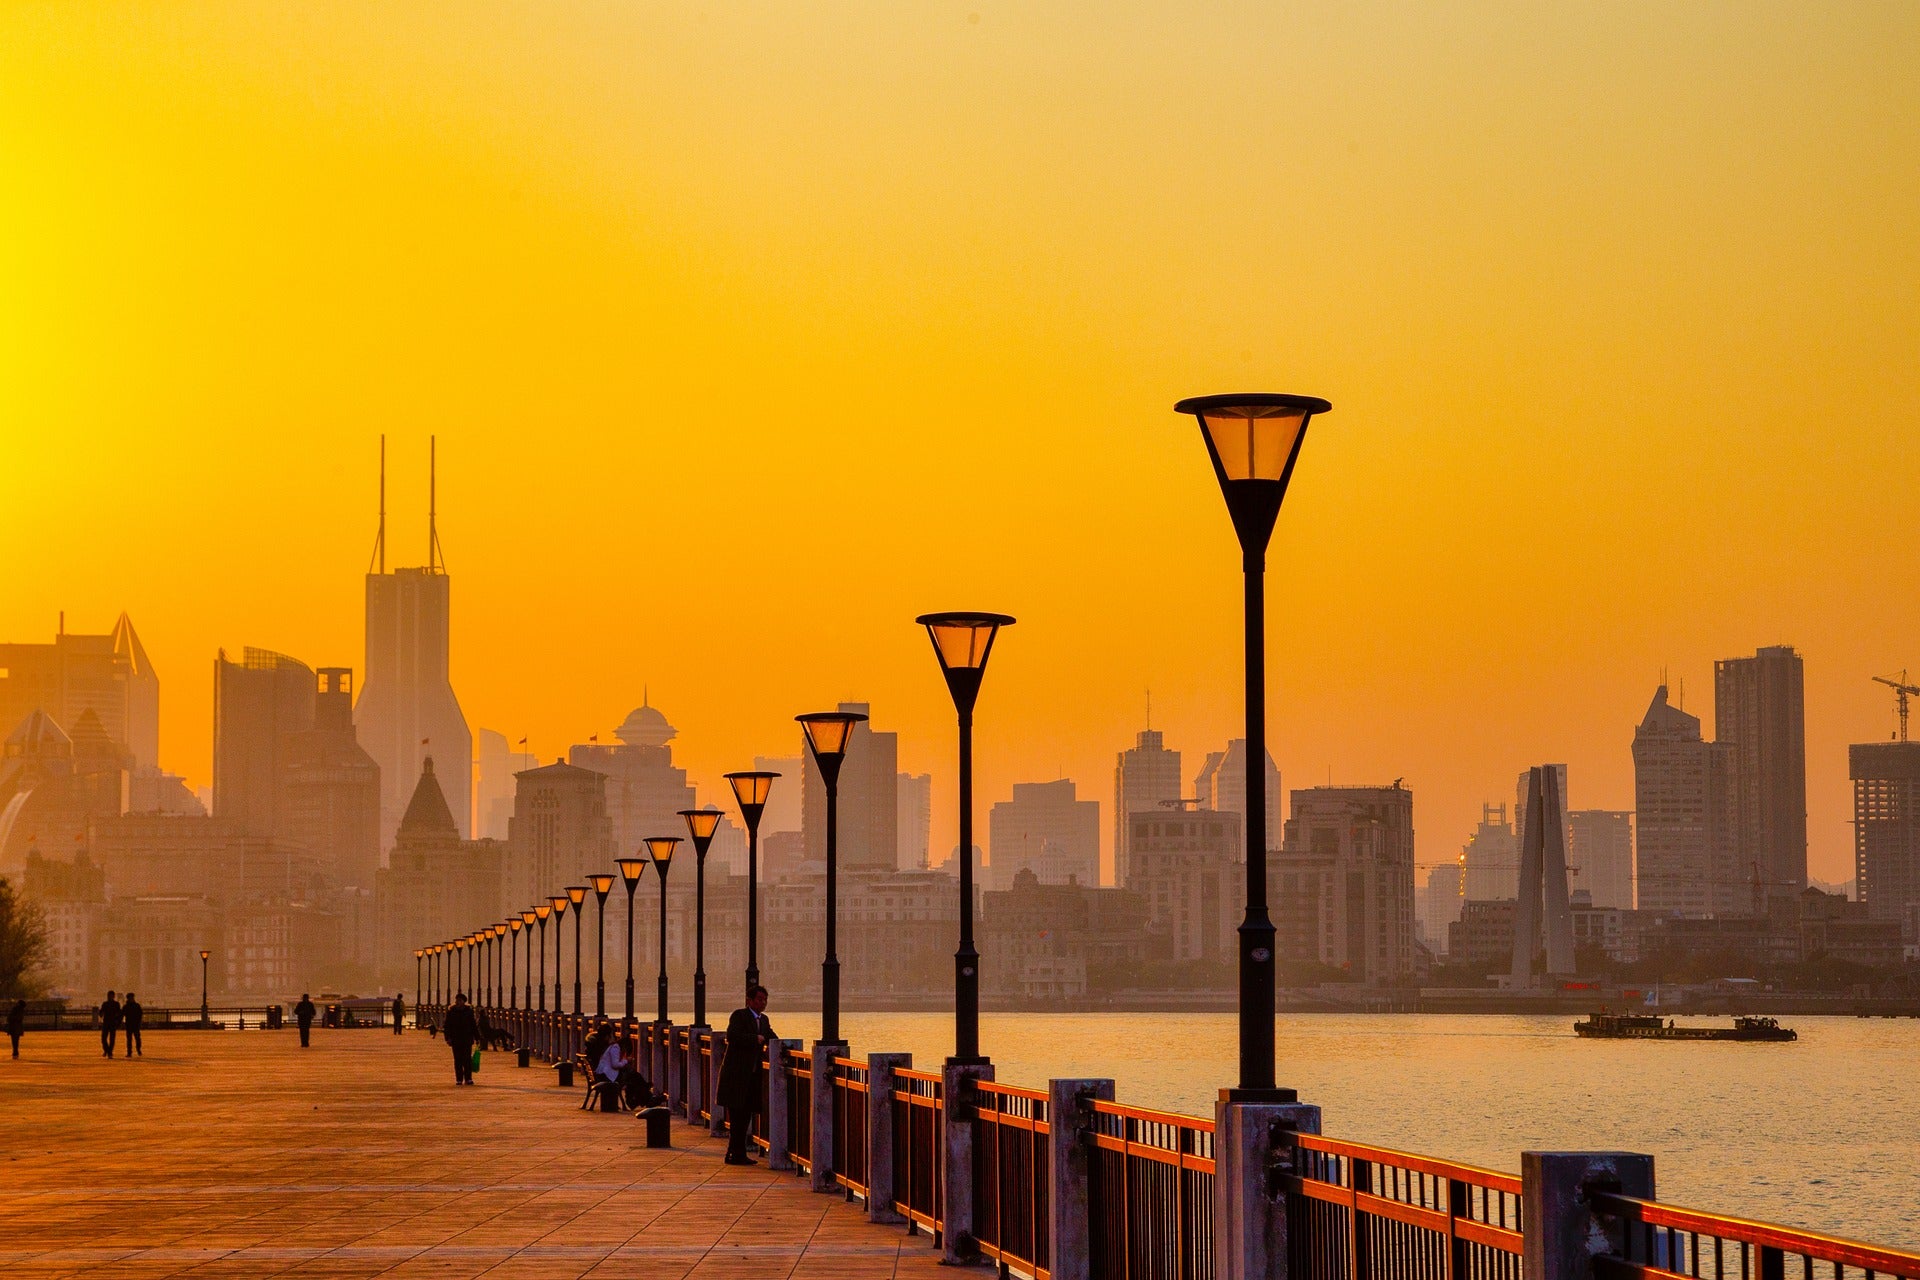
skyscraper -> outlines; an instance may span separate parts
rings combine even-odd
[[[1849,749],[1850,775],[1853,780],[1857,895],[1874,919],[1901,921],[1906,942],[1920,942],[1920,742],[1901,741],[1852,745]]]
[[[1015,878],[1021,869],[1031,870],[1041,884],[1063,884],[1071,879],[1088,888],[1099,886],[1099,802],[1078,799],[1074,782],[1063,779],[1049,782],[1013,784],[1012,799],[995,803],[990,812],[989,860],[993,887],[1003,890],[1011,889]]]
[[[0,644],[0,733],[13,731],[35,710],[45,711],[64,731],[72,732],[84,711],[92,710],[109,739],[130,753],[131,769],[137,773],[158,773],[159,681],[127,614],[122,612],[110,634],[90,635],[66,633],[63,613],[57,638],[50,644]]]
[[[1715,739],[1731,751],[1736,837],[1741,859],[1757,866],[1757,878],[1768,895],[1795,895],[1807,882],[1806,792],[1803,660],[1789,645],[1759,648],[1753,656],[1715,662]]]
[[[587,883],[585,875],[613,870],[614,849],[612,825],[607,812],[605,775],[561,761],[519,773],[502,885],[508,903],[535,904],[571,885]],[[677,834],[671,828],[650,834]]]
[[[1124,886],[1128,883],[1132,827],[1130,819],[1133,814],[1157,814],[1167,802],[1179,800],[1181,793],[1181,753],[1164,747],[1161,733],[1149,728],[1137,733],[1135,746],[1119,753],[1116,764],[1113,827],[1114,884]],[[1270,807],[1269,817],[1277,820],[1278,810]]]
[[[1752,907],[1750,879],[1742,867],[1734,815],[1731,750],[1724,744],[1703,741],[1699,719],[1670,704],[1665,684],[1660,685],[1635,733],[1633,743],[1637,825],[1637,900],[1641,909],[1663,914],[1700,917],[1750,914]]]
[[[898,843],[898,736],[895,732],[874,730],[871,720],[854,724],[838,782],[837,821],[837,861],[843,870],[896,870]],[[801,797],[805,857],[810,860],[825,860],[825,787],[810,751],[803,753]],[[867,703],[840,703],[837,710],[867,715],[870,709]]]
[[[1569,861],[1576,869],[1573,888],[1588,890],[1593,907],[1630,909],[1634,907],[1634,858],[1633,813],[1629,811],[1581,810],[1569,813]]]
[[[1194,783],[1194,794],[1201,807],[1221,813],[1232,813],[1241,818],[1244,828],[1245,812],[1246,750],[1245,739],[1231,739],[1225,752],[1210,752]],[[1281,776],[1269,752],[1265,762],[1267,837],[1269,851],[1279,846],[1281,830]],[[1244,858],[1247,833],[1242,831],[1242,854]]]
[[[1508,821],[1508,808],[1503,805],[1483,803],[1482,819],[1462,850],[1461,861],[1464,899],[1476,901],[1489,901],[1516,898],[1518,893],[1519,847],[1515,828]]]
[[[287,814],[284,789],[288,762],[287,748],[292,735],[313,729],[316,682],[315,671],[296,659],[269,650],[247,646],[240,664],[229,660],[224,649],[217,653],[214,671],[214,745],[213,778],[214,816],[230,822],[244,835],[270,838],[284,832]]]
[[[375,570],[365,575],[365,677],[355,710],[359,741],[380,766],[382,786],[381,845],[390,846],[427,755],[438,760],[437,780],[462,838],[471,830],[472,736],[450,682],[450,580],[442,563],[435,522],[435,502],[430,480],[428,566],[385,571],[384,445],[383,441],[380,532],[376,543]]]
[[[283,806],[279,833],[320,856],[337,884],[371,891],[382,858],[379,837],[380,778],[378,765],[358,743],[352,719],[352,675],[349,668],[319,668],[310,729],[289,735],[284,744]]]
[[[536,767],[538,762],[531,753],[511,748],[506,734],[483,728],[478,730],[474,824],[477,836],[505,840],[513,808],[516,773]]]
[[[902,772],[897,775],[898,844],[897,865],[902,870],[927,870],[930,862],[931,800],[931,775]]]
[[[1281,853],[1272,865],[1282,957],[1315,961],[1347,970],[1355,980],[1375,985],[1395,985],[1411,981],[1414,970],[1415,904],[1412,792],[1398,782],[1388,786],[1325,786],[1294,790]]]

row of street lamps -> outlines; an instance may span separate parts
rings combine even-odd
[[[1269,913],[1266,870],[1264,592],[1265,555],[1311,418],[1331,410],[1330,402],[1315,397],[1258,393],[1196,397],[1179,401],[1174,411],[1195,417],[1242,549],[1245,619],[1245,913],[1239,929],[1239,1086],[1223,1094],[1231,1102],[1293,1101],[1295,1091],[1275,1087],[1276,932]],[[921,616],[955,706],[959,733],[959,941],[955,956],[955,1064],[984,1063],[979,1047],[979,958],[973,935],[972,792],[973,710],[998,631],[1016,621],[1006,614],[945,611]],[[516,967],[518,933],[540,927],[541,979],[534,988],[531,945],[527,963],[529,1002],[536,990],[544,1011],[545,922],[556,917],[554,1010],[561,1010],[560,919],[576,909],[574,1014],[581,1014],[579,915],[588,887],[572,886],[543,903],[461,939],[416,950],[418,988],[420,963],[434,964],[443,991],[449,962],[457,964],[468,990],[487,975],[481,948],[491,948],[493,993],[499,992],[498,941],[511,937]],[[841,711],[797,716],[826,788],[826,886],[821,998],[822,1043],[839,1043],[839,963],[837,955],[837,781],[852,732],[865,715]],[[753,771],[726,774],[749,835],[746,987],[757,985],[757,829],[776,773]],[[721,813],[711,808],[682,811],[697,857],[695,1023],[705,1025],[704,862]],[[680,838],[662,836],[645,841],[661,885],[658,1021],[668,1021],[665,879]],[[634,1016],[633,895],[649,859],[625,856],[616,862],[628,893],[626,1016]],[[602,926],[595,1012],[605,1016],[604,907],[614,876],[592,876]],[[508,977],[510,1007],[518,1007],[518,990]]]

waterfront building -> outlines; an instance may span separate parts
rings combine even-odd
[[[1244,826],[1245,818],[1246,746],[1245,739],[1231,739],[1225,752],[1210,752],[1194,781],[1194,795],[1200,807],[1219,813],[1233,813]],[[1277,847],[1282,818],[1280,774],[1269,752],[1265,762],[1266,815],[1268,827],[1267,840],[1269,851]],[[1247,856],[1243,846],[1241,856]]]
[[[841,870],[893,871],[898,865],[898,734],[874,729],[870,719],[853,724],[837,785],[837,861]],[[801,756],[801,826],[808,861],[825,859],[825,785],[809,750]],[[837,711],[870,715],[869,703],[842,702]]]
[[[1131,821],[1134,814],[1151,815],[1181,798],[1181,753],[1164,747],[1162,733],[1148,728],[1137,734],[1135,746],[1119,753],[1115,771],[1113,854],[1113,884],[1126,887],[1130,871]],[[1269,809],[1269,819],[1278,822],[1278,809]]]
[[[1481,820],[1463,848],[1461,858],[1463,894],[1466,899],[1485,901],[1517,898],[1520,854],[1517,831],[1508,821],[1508,808],[1503,805],[1483,803]]]
[[[1510,963],[1516,926],[1517,898],[1482,900],[1469,898],[1463,902],[1460,916],[1449,928],[1447,953],[1449,964],[1472,967],[1486,974],[1496,967],[1505,967]]]
[[[1166,959],[1170,942],[1167,934],[1150,930],[1148,904],[1142,895],[1131,890],[1076,883],[1046,884],[1030,871],[1021,870],[1008,888],[981,895],[980,946],[987,960],[983,972],[983,993],[1000,999],[1025,1002],[1077,1000],[1089,995],[1140,986],[1140,969]]]
[[[1874,919],[1903,921],[1908,944],[1920,943],[1920,742],[1895,741],[1852,745],[1849,749],[1849,772],[1853,783],[1856,883],[1858,897]]]
[[[503,840],[507,838],[516,787],[515,774],[538,766],[538,760],[528,751],[511,749],[506,734],[483,728],[477,734],[477,759],[475,781],[475,835],[484,838]]]
[[[516,774],[515,810],[511,820],[503,887],[508,904],[533,905],[571,885],[586,883],[590,874],[612,871],[615,852],[612,822],[607,809],[607,777],[599,772],[562,761]],[[645,834],[678,834],[684,831],[685,821],[675,816],[672,825]],[[490,916],[474,923],[486,923]]]
[[[93,988],[93,956],[100,924],[106,908],[106,883],[103,869],[95,865],[83,848],[69,862],[43,856],[36,852],[28,855],[21,884],[22,895],[41,909],[47,933],[46,975],[57,992],[85,994]]]
[[[330,879],[319,859],[301,844],[248,835],[229,820],[209,816],[128,814],[94,821],[88,829],[87,844],[95,861],[104,869],[110,895],[180,896],[205,897],[218,903],[260,896],[277,896],[306,901],[325,893]]]
[[[951,987],[958,914],[952,879],[935,872],[886,868],[844,871],[839,882],[838,943],[843,997],[903,1000]],[[788,999],[818,999],[825,895],[824,859],[807,859],[793,872],[761,888],[761,965],[768,984],[789,993]],[[983,961],[983,977],[992,975],[995,962],[990,955]],[[710,956],[708,974],[716,972]],[[715,937],[710,918],[708,938]]]
[[[1099,885],[1100,806],[1097,800],[1079,800],[1073,781],[1062,779],[1048,782],[1013,784],[1011,799],[994,803],[989,816],[989,852],[993,888],[1008,889],[1021,871],[1030,870],[1042,884],[1063,884],[1073,880],[1090,887]]]
[[[1641,908],[1658,914],[1700,917],[1752,913],[1751,878],[1742,866],[1734,806],[1731,749],[1725,744],[1703,740],[1700,719],[1669,703],[1667,685],[1660,685],[1634,735],[1632,750],[1635,769],[1637,844],[1636,900]]]
[[[1651,923],[1647,913],[1621,907],[1595,904],[1586,889],[1573,891],[1571,906],[1572,935],[1577,953],[1600,953],[1608,960],[1619,963],[1635,963],[1639,958],[1642,941]]]
[[[533,904],[533,890],[508,890],[504,882],[508,844],[490,839],[462,840],[429,756],[423,766],[384,867],[377,873],[374,897],[379,971],[388,983],[411,982],[414,970],[412,952],[417,946],[459,936]],[[561,881],[552,880],[542,883],[539,891],[550,894]]]
[[[678,816],[680,811],[696,807],[696,790],[687,780],[686,771],[673,763],[671,742],[678,732],[658,709],[652,708],[643,693],[643,705],[633,709],[615,731],[616,744],[577,744],[569,750],[568,764],[604,776],[604,810],[609,823],[609,848],[627,856],[644,849],[647,837],[685,835],[685,820]],[[610,864],[594,863],[590,870],[609,870]]]
[[[1589,893],[1593,906],[1628,909],[1635,907],[1633,812],[1591,809],[1574,811],[1569,814],[1569,863],[1576,869],[1574,883]]]
[[[1448,932],[1453,922],[1459,918],[1464,897],[1463,891],[1464,873],[1461,865],[1456,862],[1439,864],[1431,868],[1424,883],[1419,889],[1416,904],[1416,925],[1419,939],[1437,953],[1446,953],[1448,942]]]
[[[1282,848],[1272,867],[1279,884],[1275,897],[1289,917],[1312,904],[1313,918],[1295,922],[1279,942],[1281,958],[1320,963],[1345,970],[1353,980],[1373,985],[1398,985],[1411,982],[1415,970],[1414,879],[1415,850],[1412,793],[1398,781],[1388,786],[1325,786],[1293,790]]]
[[[354,964],[346,949],[342,917],[318,904],[269,897],[227,905],[222,916],[222,945],[215,950],[225,967],[225,989],[232,998],[260,998],[291,1004],[302,990],[349,989],[345,982]]]
[[[1146,901],[1149,927],[1169,939],[1168,959],[1175,962],[1223,961],[1238,955],[1237,931],[1245,912],[1245,882],[1239,814],[1216,812],[1187,801],[1178,805],[1131,818],[1129,888]],[[1285,894],[1269,895],[1284,907]],[[1283,940],[1280,955],[1288,954]]]
[[[212,951],[214,960],[206,966],[207,990],[216,1003],[228,994],[223,912],[213,898],[191,895],[115,895],[103,916],[94,961],[94,987],[124,992],[132,988],[149,1007],[196,1007],[201,996],[202,972],[201,949]]]
[[[1715,664],[1715,737],[1730,752],[1734,837],[1741,861],[1758,864],[1758,881],[1767,894],[1790,896],[1807,885],[1806,791],[1803,660],[1790,646],[1761,647],[1753,656],[1719,661]]]
[[[929,868],[931,840],[932,782],[930,773],[914,774],[903,771],[897,775],[897,799],[898,831],[897,866],[903,870],[925,870]]]
[[[133,773],[158,773],[160,682],[127,614],[122,612],[110,634],[98,635],[66,633],[63,613],[55,640],[47,644],[18,643],[0,644],[0,727],[14,727],[38,709],[70,732],[86,711],[92,711],[108,739],[126,752]]]

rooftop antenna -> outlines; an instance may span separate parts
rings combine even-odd
[[[1147,730],[1151,731],[1151,691],[1149,687],[1145,692],[1146,696],[1146,722],[1145,726]]]
[[[379,491],[379,520],[372,565],[370,569],[384,576],[385,571],[385,437],[383,433],[380,438]]]
[[[444,573],[444,562],[440,544],[437,535],[437,438],[430,435],[429,527],[429,572],[435,574]]]

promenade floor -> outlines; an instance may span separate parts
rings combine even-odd
[[[673,1151],[649,1151],[632,1117],[578,1111],[579,1091],[556,1089],[549,1068],[515,1069],[510,1055],[487,1054],[475,1088],[453,1088],[448,1049],[422,1032],[316,1031],[308,1051],[286,1032],[149,1031],[143,1059],[104,1061],[95,1035],[30,1032],[20,1062],[0,1057],[0,1273],[12,1280],[52,1277],[471,1277],[820,1278],[947,1277],[926,1237],[867,1223],[863,1208],[808,1189],[796,1176],[722,1164],[723,1145],[676,1118]]]

